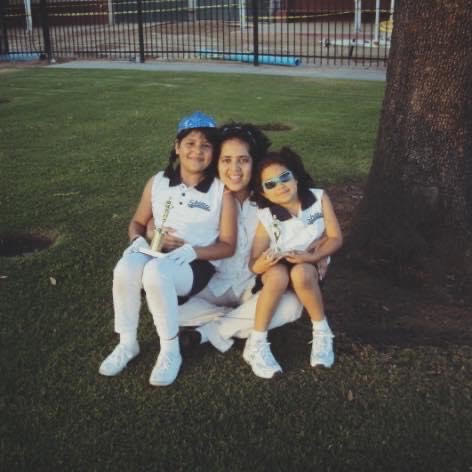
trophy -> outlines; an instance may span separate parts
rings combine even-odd
[[[155,257],[163,257],[164,255],[161,251],[164,240],[165,233],[164,226],[167,219],[170,211],[172,207],[172,200],[170,197],[165,204],[164,211],[162,217],[160,226],[155,228],[153,237],[151,242],[150,249],[146,248],[140,248],[139,251],[148,255]]]
[[[275,249],[277,253],[282,253],[281,249],[279,245],[279,241],[281,237],[281,233],[280,221],[278,220],[276,215],[273,215],[273,218],[271,226],[275,242]]]

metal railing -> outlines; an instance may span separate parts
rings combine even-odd
[[[1,0],[0,5],[0,59],[19,59],[23,56],[41,55],[50,59],[69,58],[101,58],[139,61],[156,60],[228,60],[289,65],[308,64],[353,64],[384,65],[387,61],[390,44],[394,0],[122,0]]]

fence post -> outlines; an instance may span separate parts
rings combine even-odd
[[[254,59],[253,63],[255,67],[259,65],[259,42],[258,33],[259,17],[258,4],[259,0],[253,0],[253,41],[254,55]]]
[[[50,37],[49,25],[48,21],[47,0],[40,0],[40,11],[41,23],[45,52],[47,56],[49,64],[52,60],[52,55]]]
[[[137,0],[137,9],[138,27],[139,49],[139,57],[140,63],[144,63],[145,61],[144,43],[143,24],[143,23],[142,0]]]
[[[0,54],[9,54],[9,48],[7,30],[7,22],[5,14],[4,2],[0,0]]]

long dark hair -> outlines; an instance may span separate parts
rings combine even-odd
[[[213,177],[216,176],[217,168],[217,159],[219,155],[220,147],[220,131],[216,128],[204,127],[206,128],[186,128],[176,135],[176,141],[180,144],[183,139],[192,132],[195,131],[202,133],[205,137],[213,146],[212,161],[205,171],[205,175]],[[164,175],[167,177],[171,177],[175,172],[178,167],[178,156],[175,151],[175,146],[173,146],[170,153],[167,167],[165,168]]]
[[[259,208],[264,208],[273,204],[263,196],[263,190],[261,176],[263,170],[273,164],[278,164],[285,167],[292,172],[298,183],[297,187],[298,195],[299,196],[307,192],[311,188],[316,187],[312,178],[307,172],[304,167],[301,157],[288,147],[283,147],[278,151],[268,152],[265,157],[261,160],[253,171],[254,185],[254,192],[251,199],[256,202]]]

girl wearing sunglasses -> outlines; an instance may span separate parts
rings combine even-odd
[[[320,278],[316,264],[336,251],[342,246],[342,233],[328,195],[323,190],[315,188],[313,180],[305,170],[301,158],[289,148],[283,148],[278,152],[271,152],[260,162],[255,171],[255,192],[253,198],[259,207],[257,214],[259,221],[253,241],[250,263],[250,267],[258,276],[255,290],[260,289],[253,329],[246,342],[243,357],[258,377],[271,378],[283,370],[272,355],[267,338],[267,330],[274,312],[284,292],[290,286],[306,310],[313,324],[313,338],[310,363],[313,368],[319,365],[329,368],[334,362],[332,343],[333,335],[326,320],[319,283]],[[324,235],[324,242],[313,251],[307,250],[314,241],[319,240]]]

